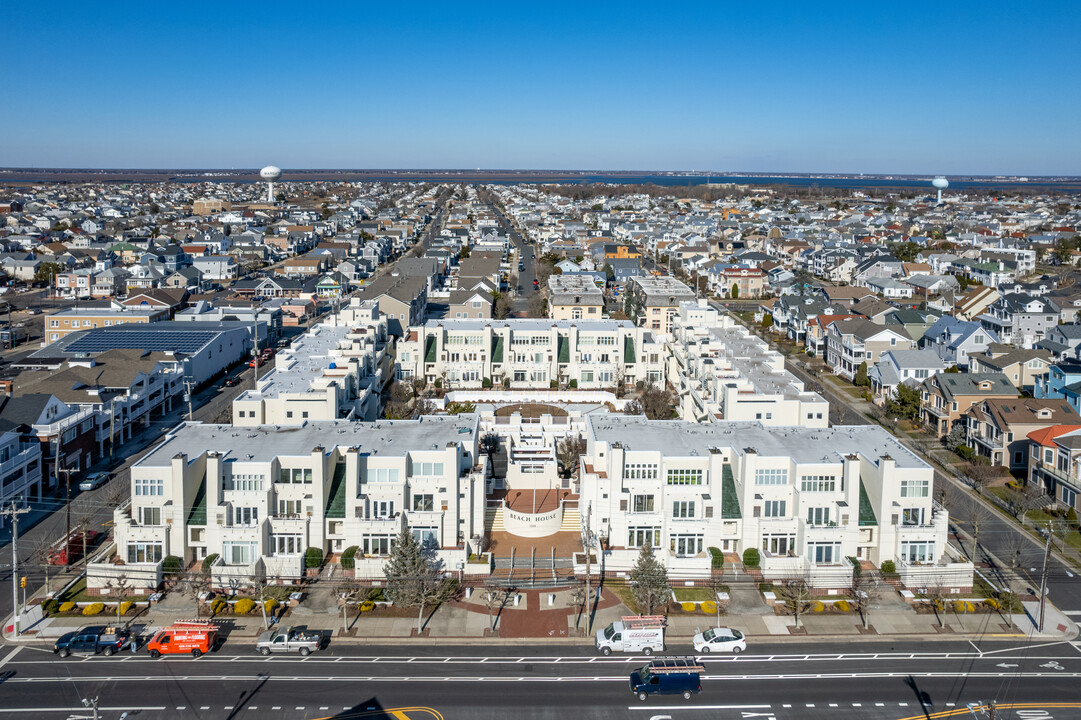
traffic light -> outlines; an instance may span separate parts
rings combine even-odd
[[[27,578],[26,576],[22,576],[20,580],[20,586],[21,588],[25,588],[27,583]]]

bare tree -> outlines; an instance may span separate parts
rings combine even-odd
[[[352,578],[341,578],[335,589],[335,594],[342,608],[342,633],[346,633],[347,625],[348,607],[350,603],[355,604],[359,598],[367,593],[367,588],[362,587],[359,582]]]
[[[575,630],[578,630],[581,617],[586,605],[588,599],[586,589],[582,583],[573,587],[569,593],[568,604],[575,609]]]
[[[121,621],[121,605],[125,597],[132,586],[125,574],[121,574],[105,583],[108,593],[108,597],[116,602],[117,618],[119,624]]]
[[[93,521],[93,514],[90,508],[85,503],[79,505],[73,506],[72,510],[73,520],[78,529],[81,539],[81,551],[82,561],[85,567],[88,560],[88,538],[91,530],[90,526]]]
[[[497,582],[499,581],[490,580],[485,586],[485,604],[487,608],[489,616],[489,631],[495,631],[495,624],[498,619],[498,614],[493,614],[497,607],[500,612],[510,597],[516,592],[516,588],[508,584]]]
[[[778,586],[774,586],[774,590],[785,606],[795,617],[795,628],[799,629],[802,614],[808,610],[811,604],[812,590],[805,578],[793,578],[785,580]]]
[[[628,415],[639,415],[643,414],[642,407],[640,403],[636,400],[631,400],[624,405],[623,414]]]
[[[869,624],[868,613],[870,606],[878,596],[881,585],[881,580],[878,574],[872,571],[864,570],[858,563],[854,568],[850,590],[852,601],[860,614],[864,629],[867,629]]]
[[[927,582],[924,594],[931,604],[934,610],[939,623],[940,628],[945,628],[945,604],[946,590],[941,581],[937,578],[930,578]]]
[[[34,545],[31,557],[42,566],[44,574],[45,586],[45,593],[50,593],[50,576],[52,553],[51,555],[52,546],[47,536],[42,535]]]
[[[671,395],[666,389],[651,385],[642,392],[639,400],[642,410],[647,418],[655,420],[660,419],[671,419],[674,402]]]
[[[976,493],[982,495],[984,490],[997,475],[996,470],[987,463],[976,460],[967,464],[959,474],[961,480],[972,487]]]
[[[209,590],[211,583],[210,575],[199,570],[193,569],[180,573],[174,582],[174,588],[184,597],[191,599],[196,612],[198,617],[200,596]]]

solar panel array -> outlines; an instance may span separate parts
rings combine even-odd
[[[177,331],[161,330],[147,331],[103,332],[91,331],[84,336],[73,341],[64,350],[68,352],[81,353],[96,353],[116,349],[141,349],[149,351],[171,351],[189,354],[197,352],[213,339],[218,333],[211,331]]]

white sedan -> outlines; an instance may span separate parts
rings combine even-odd
[[[724,652],[730,652],[737,654],[746,649],[746,641],[744,636],[740,631],[728,628],[711,628],[702,633],[696,634],[693,639],[694,650],[699,653]]]

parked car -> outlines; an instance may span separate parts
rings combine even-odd
[[[705,670],[693,657],[671,657],[657,659],[630,674],[630,689],[642,702],[652,694],[659,694],[663,695],[680,694],[687,700],[693,695],[701,692],[701,673]]]
[[[92,626],[62,635],[55,641],[53,652],[64,658],[72,654],[83,655],[95,655],[99,653],[110,656],[121,650],[129,640],[129,634],[121,629],[105,626]]]
[[[80,482],[78,487],[80,491],[90,491],[96,489],[107,482],[109,478],[109,474],[105,472],[100,472],[89,475]]]
[[[196,658],[216,648],[219,627],[211,623],[195,621],[177,621],[172,625],[158,631],[147,644],[147,649],[151,657],[156,658],[164,654],[185,654],[189,653]]]
[[[225,380],[224,384],[228,387],[233,387],[239,385],[241,381],[238,377],[230,377]]]
[[[729,628],[718,627],[709,629],[694,636],[692,641],[695,651],[700,653],[723,652],[730,652],[737,654],[746,649],[746,638],[740,631]]]
[[[312,631],[298,630],[291,627],[284,630],[272,630],[262,633],[257,640],[256,648],[262,655],[268,655],[273,652],[298,652],[302,656],[307,656],[312,652],[320,649],[323,637],[321,633]]]

